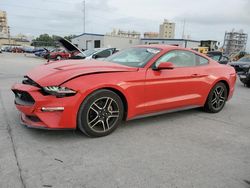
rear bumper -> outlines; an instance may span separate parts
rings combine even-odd
[[[76,124],[77,114],[79,106],[78,101],[80,97],[79,94],[71,97],[58,98],[54,96],[42,94],[39,88],[29,85],[23,84],[15,84],[12,88],[12,90],[15,94],[15,103],[16,107],[21,113],[21,123],[29,127],[43,129],[76,129]]]

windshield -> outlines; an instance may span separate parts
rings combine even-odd
[[[239,60],[241,62],[249,62],[250,64],[250,57],[244,57]]]
[[[87,57],[90,56],[96,52],[96,50],[92,49],[91,50],[87,50],[82,53]]]
[[[144,67],[145,64],[152,58],[161,51],[159,50],[161,49],[151,48],[131,48],[119,52],[105,59],[105,61],[111,62],[115,63],[132,67]]]

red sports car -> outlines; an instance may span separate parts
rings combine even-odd
[[[79,53],[80,52],[69,52],[63,49],[59,49],[56,51],[50,52],[48,56],[49,59],[60,60],[64,59],[68,59],[73,56]]]
[[[89,136],[96,137],[108,135],[115,130],[122,120],[130,120],[136,118],[178,110],[200,107],[202,107],[207,111],[213,113],[221,111],[225,104],[233,95],[236,79],[236,74],[234,69],[230,66],[222,65],[211,59],[197,52],[187,49],[174,46],[156,45],[145,45],[124,50],[113,55],[108,58],[103,62],[94,60],[82,60],[86,62],[72,60],[46,65],[42,65],[29,72],[25,77],[21,84],[15,84],[12,88],[15,95],[15,102],[17,109],[21,111],[21,122],[29,127],[47,129],[74,129],[78,128],[84,133]]]

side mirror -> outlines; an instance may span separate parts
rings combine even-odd
[[[174,67],[173,63],[169,62],[162,62],[162,64],[161,62],[155,70],[159,70],[170,69],[174,69]]]

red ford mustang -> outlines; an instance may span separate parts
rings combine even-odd
[[[127,120],[166,112],[199,107],[203,107],[206,111],[214,113],[219,112],[233,95],[236,78],[235,70],[231,67],[226,65],[222,65],[203,55],[194,51],[174,46],[152,45],[148,46],[139,46],[122,51],[107,58],[105,62],[93,60],[78,61],[72,60],[46,65],[42,65],[34,69],[27,74],[21,84],[15,84],[12,88],[15,95],[15,102],[17,109],[21,111],[21,122],[29,127],[47,129],[74,129],[78,128],[84,133],[89,136],[96,137],[108,135],[115,130],[122,120]]]

